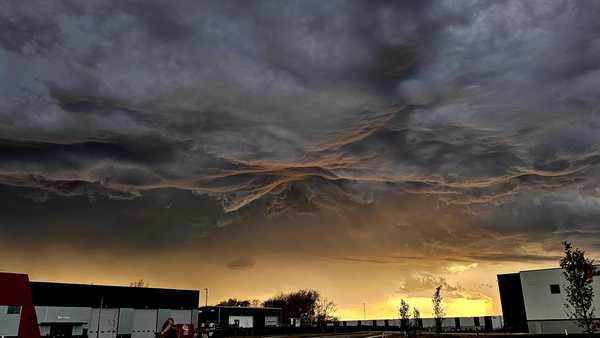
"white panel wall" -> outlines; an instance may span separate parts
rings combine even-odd
[[[242,328],[252,328],[253,326],[253,317],[251,316],[229,316],[228,323],[230,325],[234,325],[236,320],[239,321],[239,327]]]
[[[12,336],[16,337],[18,334],[19,325],[20,321],[20,314],[7,314],[8,306],[0,305],[0,336]]]
[[[122,308],[119,310],[118,329],[118,334],[130,334],[132,330],[133,324],[133,315],[135,310],[131,308]]]
[[[154,310],[135,310],[133,314],[132,338],[149,338],[153,337],[156,329],[157,311],[155,308]],[[163,327],[161,322],[160,326],[159,330]]]
[[[91,319],[91,308],[87,307],[59,307],[37,306],[35,308],[38,321],[39,324],[50,323],[89,323]]]
[[[108,338],[112,338],[116,337],[118,321],[118,309],[108,308],[103,308],[101,312],[98,309],[92,309],[91,314],[91,322],[90,320],[88,335],[91,337]],[[98,317],[99,311],[100,313],[100,326],[99,335],[97,335],[98,321]]]
[[[275,327],[279,326],[279,320],[278,316],[265,316],[265,327]]]
[[[156,325],[156,330],[157,332],[161,330],[163,325],[169,317],[170,319],[171,317],[171,310],[169,309],[159,309],[158,312],[158,319]]]
[[[503,317],[501,316],[493,316],[492,319],[492,326],[494,330],[501,329],[503,328]]]
[[[197,309],[193,309],[192,312],[192,323],[194,326],[194,328],[198,328],[198,311]]]
[[[529,320],[568,319],[564,306],[566,302],[565,293],[565,285],[566,281],[563,276],[561,269],[548,269],[546,270],[522,271],[520,275],[527,318]],[[594,276],[593,285],[595,295],[600,294],[600,276]],[[560,284],[561,294],[551,294],[550,289],[550,284]],[[595,297],[594,302],[595,309],[600,309],[600,297]]]
[[[456,328],[455,317],[447,317],[443,319],[442,323],[442,327],[445,328]]]
[[[173,318],[176,324],[191,324],[193,323],[192,310],[170,310],[171,318]]]
[[[475,322],[473,317],[460,317],[460,321],[461,329],[470,328],[474,328],[475,326]]]
[[[422,320],[423,328],[435,328],[436,326],[435,319],[431,318],[423,318]]]
[[[120,309],[113,308],[109,309],[105,308],[101,313],[99,338],[114,338],[117,334],[131,334],[131,338],[154,338],[156,331],[161,329],[164,322],[167,318],[173,318],[177,324],[193,324],[197,327],[197,310],[139,309],[124,308]],[[35,308],[42,336],[49,336],[52,323],[74,323],[72,335],[82,335],[84,329],[88,328],[88,336],[93,338],[97,337],[98,325],[98,317],[99,309],[94,309],[87,307],[59,307],[39,306]],[[0,306],[0,336],[17,336],[20,318],[20,314],[7,314],[8,306]],[[246,327],[252,326],[252,320],[249,326],[247,320],[240,323]]]
[[[388,324],[389,326],[393,326],[400,327],[401,325],[401,321],[398,319],[394,319],[392,320],[388,320]]]

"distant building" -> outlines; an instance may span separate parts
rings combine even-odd
[[[124,336],[133,338],[154,337],[168,318],[173,318],[176,324],[192,324],[197,328],[197,308],[199,300],[199,292],[194,290],[180,290],[132,287],[54,283],[40,282],[29,282],[34,307],[41,336],[83,336],[103,338],[113,338]],[[20,327],[22,304],[1,304],[2,300],[0,296],[0,336],[15,336],[15,327]],[[15,286],[8,277],[15,274],[0,274],[0,289],[4,292],[13,292]]]
[[[570,319],[565,310],[566,299],[565,288],[566,281],[560,268],[524,271],[516,273],[498,275],[498,283],[505,327],[510,330],[516,332],[526,332],[538,334],[559,334],[572,333],[579,333],[583,331],[574,320]],[[593,302],[595,308],[600,310],[600,276],[594,276],[592,285],[596,296]]]
[[[445,332],[490,332],[502,329],[502,316],[477,316],[473,317],[445,317],[442,322],[442,330]],[[354,328],[369,329],[401,330],[403,326],[400,319],[377,319],[373,320],[355,320],[339,321],[334,324],[341,329],[350,329]],[[436,330],[436,323],[435,318],[421,318],[416,328],[419,330],[432,332]],[[408,324],[414,327],[414,320],[411,319]]]
[[[272,327],[277,327],[281,325],[281,309],[269,307],[247,307],[225,306],[205,306],[198,309],[198,321],[200,326],[207,326],[212,325],[217,327],[226,328],[257,329],[257,331],[261,331],[265,328]]]

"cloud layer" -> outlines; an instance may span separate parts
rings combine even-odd
[[[593,251],[600,249],[598,216],[600,212],[600,61],[600,5],[593,1],[486,1],[440,2],[352,1],[218,1],[165,3],[159,2],[57,1],[0,4],[0,241],[11,244],[16,239],[41,245],[136,253],[174,249],[162,236],[172,232],[182,238],[181,248],[208,255],[230,270],[253,270],[261,266],[260,255],[278,254],[360,264],[404,264],[411,271],[442,265],[506,262],[553,263],[560,238],[572,238]]]

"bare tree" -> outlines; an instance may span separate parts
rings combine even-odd
[[[401,322],[401,328],[404,330],[408,329],[409,319],[409,304],[403,299],[402,298],[398,310]]]
[[[420,311],[415,307],[413,307],[413,314],[414,328],[416,329],[420,329],[421,327],[421,318]]]
[[[148,284],[144,279],[140,279],[132,282],[130,282],[129,286],[132,287],[142,288],[146,288],[150,286],[149,282]]]
[[[235,298],[230,298],[230,299],[223,301],[219,302],[216,306],[225,306],[244,307],[248,307],[252,304],[250,300],[243,300]]]
[[[441,290],[442,286],[436,287],[435,291],[432,297],[432,307],[434,316],[436,323],[436,328],[437,332],[442,332],[442,324],[445,313],[443,306],[443,298],[441,294]]]
[[[594,261],[585,257],[585,252],[578,248],[574,248],[570,242],[564,240],[563,244],[564,250],[564,256],[560,261],[560,265],[563,270],[563,274],[567,282],[565,289],[567,303],[565,303],[566,311],[570,318],[575,319],[578,325],[585,330],[585,332],[591,336],[598,326],[594,321],[595,309],[593,306],[594,293],[592,285],[592,280],[595,270]]]
[[[316,306],[316,319],[318,323],[322,323],[328,321],[334,321],[338,319],[334,315],[337,309],[335,304],[332,300],[323,297],[319,297]]]

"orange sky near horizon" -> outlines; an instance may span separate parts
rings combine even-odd
[[[132,281],[142,278],[153,287],[158,287],[201,290],[201,304],[205,304],[203,288],[209,287],[209,305],[231,298],[264,300],[281,292],[289,292],[304,288],[313,288],[319,290],[323,296],[333,300],[337,306],[336,316],[342,320],[363,320],[363,303],[366,304],[366,319],[393,319],[398,317],[397,308],[402,298],[419,309],[422,317],[431,317],[431,297],[435,283],[443,283],[444,308],[448,317],[461,316],[501,315],[496,279],[496,274],[536,268],[546,268],[548,264],[531,264],[525,263],[501,264],[473,263],[464,265],[456,264],[441,267],[438,273],[410,271],[418,267],[408,267],[404,264],[379,264],[364,262],[337,262],[321,258],[300,262],[296,259],[270,256],[257,257],[257,264],[250,270],[230,270],[214,262],[198,260],[194,263],[189,253],[164,254],[159,257],[145,256],[126,258],[118,262],[111,256],[80,254],[67,250],[63,251],[48,251],[46,257],[21,261],[15,257],[11,260],[3,259],[3,270],[28,273],[32,280],[93,284],[126,285]],[[273,265],[259,264],[269,260]],[[177,270],[172,269],[177,263]]]

